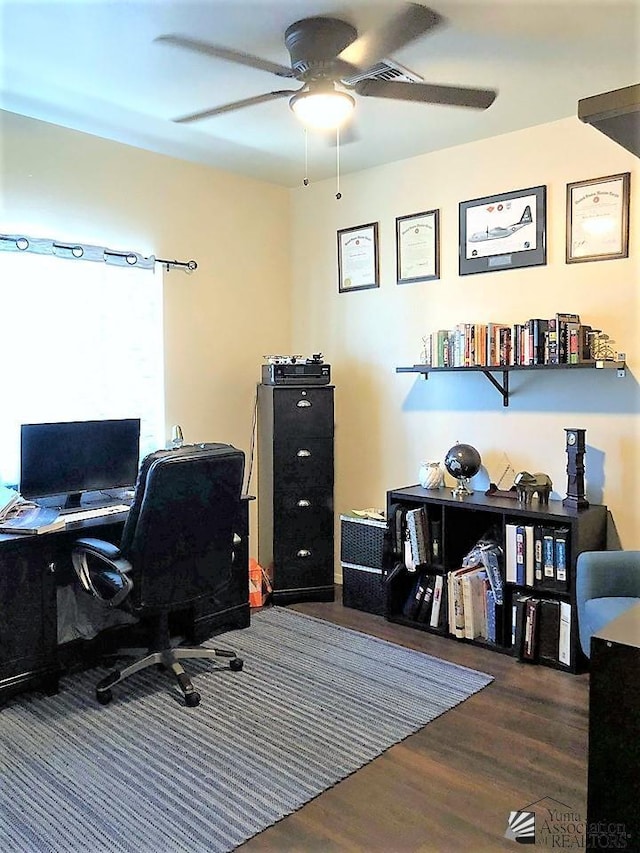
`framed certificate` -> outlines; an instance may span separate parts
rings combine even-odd
[[[439,279],[439,210],[433,210],[396,218],[396,252],[397,284],[420,282]]]
[[[566,262],[570,263],[621,258],[628,257],[630,172],[611,176],[567,184]]]
[[[508,192],[463,202],[459,206],[459,271],[460,275],[546,264],[546,186],[536,187]]]
[[[378,222],[337,231],[338,253],[338,270],[339,292],[345,292],[379,287],[378,230]]]

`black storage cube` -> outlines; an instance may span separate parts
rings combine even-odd
[[[341,525],[341,559],[343,579],[343,605],[378,615],[384,615],[384,586],[382,574],[384,549],[384,538],[387,526],[385,522],[350,514],[340,515]]]

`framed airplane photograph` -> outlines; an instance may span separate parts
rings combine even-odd
[[[546,186],[537,186],[459,203],[459,275],[527,267],[546,264]]]

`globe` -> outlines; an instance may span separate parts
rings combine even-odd
[[[472,492],[467,487],[465,481],[476,475],[479,471],[481,466],[481,458],[479,452],[472,446],[468,444],[460,443],[450,448],[445,457],[444,461],[444,465],[449,474],[458,480],[458,487],[453,493],[458,495],[471,494]]]

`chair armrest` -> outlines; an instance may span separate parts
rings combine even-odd
[[[122,602],[133,588],[133,584],[128,575],[132,567],[128,560],[122,557],[120,549],[111,543],[102,540],[86,538],[77,540],[72,551],[72,562],[77,575],[85,590],[111,606],[116,606]]]
[[[640,597],[640,551],[598,551],[596,552],[583,552],[578,557],[576,565],[576,597],[579,604],[592,598],[611,597]]]

